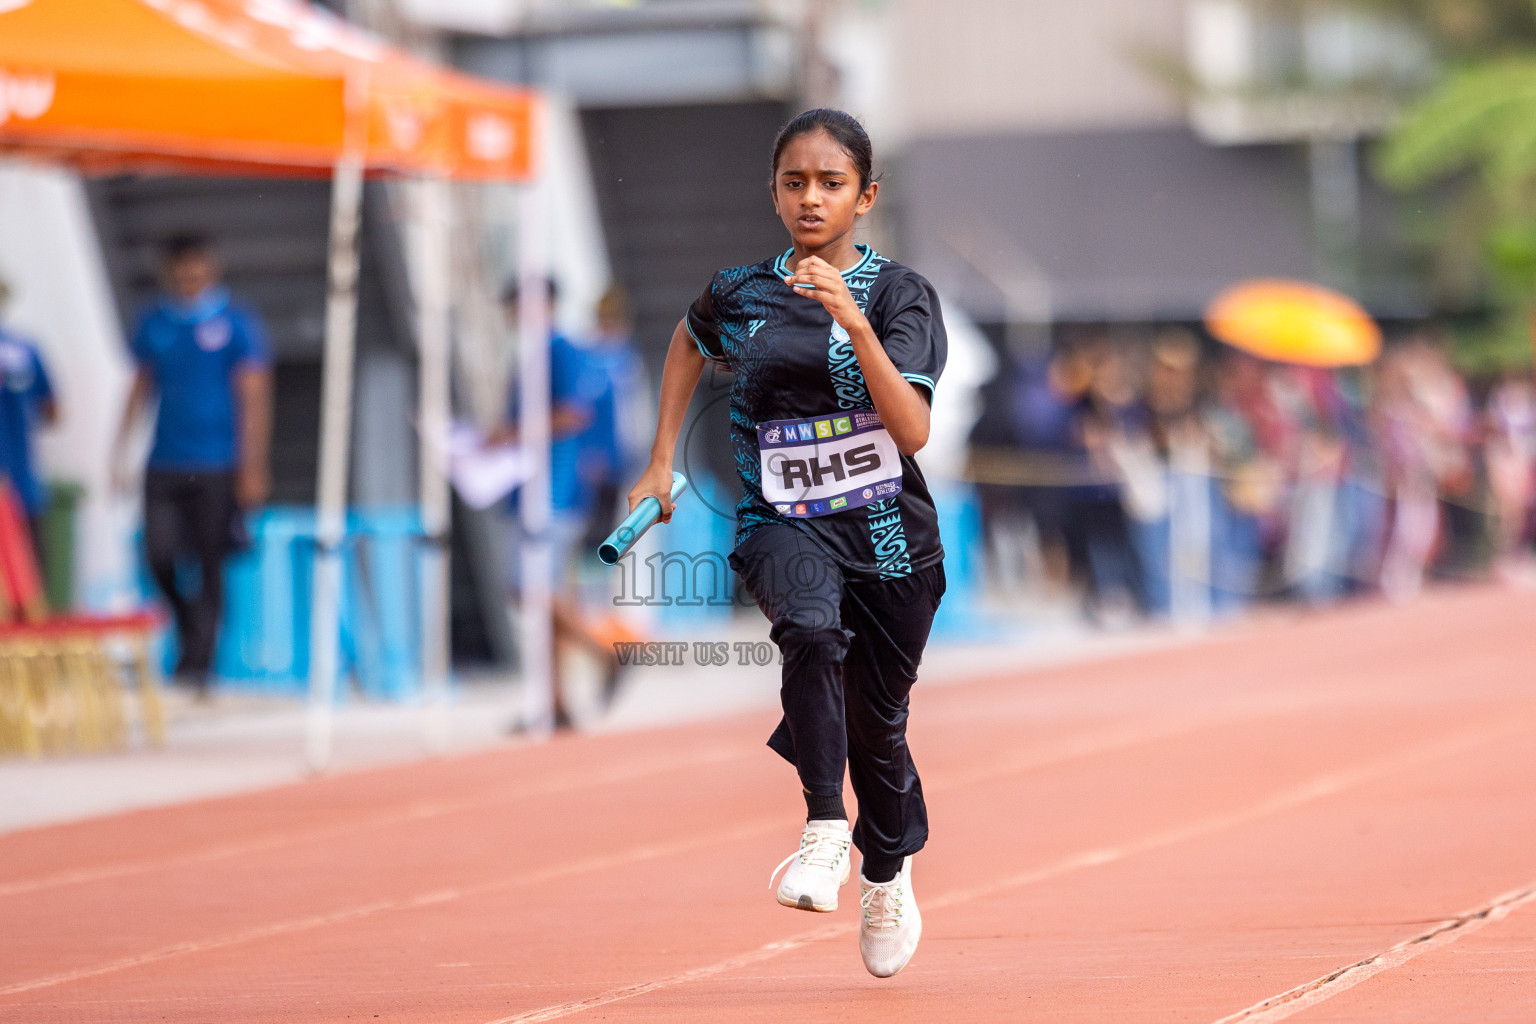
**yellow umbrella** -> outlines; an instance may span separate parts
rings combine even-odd
[[[1381,331],[1361,306],[1349,297],[1316,285],[1295,281],[1259,279],[1241,283],[1218,295],[1206,311],[1206,326],[1217,339],[1263,359],[1306,366],[1331,367],[1369,364],[1381,351]]]

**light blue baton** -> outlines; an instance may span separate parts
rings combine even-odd
[[[618,527],[598,548],[598,557],[606,565],[615,565],[659,519],[661,512],[660,502],[654,497],[647,495]],[[670,496],[674,504],[688,486],[688,481],[681,472],[674,472]]]

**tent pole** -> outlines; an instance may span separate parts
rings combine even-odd
[[[550,322],[542,199],[531,183],[520,188],[518,220],[519,274],[519,433],[528,466],[528,476],[521,487],[520,502],[523,542],[520,546],[522,623],[522,723],[529,735],[547,735],[553,728],[553,672],[552,585],[554,570],[548,532],[551,507],[550,453]]]
[[[306,730],[306,751],[309,768],[318,772],[328,767],[331,758],[334,692],[337,677],[342,579],[342,544],[345,537],[359,261],[358,235],[363,179],[362,160],[346,155],[334,167],[328,263],[328,294],[325,324],[320,443],[316,517],[316,545],[312,585],[309,696]]]
[[[421,592],[421,670],[423,689],[425,743],[431,753],[442,753],[448,745],[447,701],[450,671],[449,629],[451,496],[442,457],[450,427],[450,261],[449,244],[451,197],[447,181],[430,175],[415,182],[417,227],[417,303],[419,354],[420,510],[423,540],[419,550],[419,573]]]

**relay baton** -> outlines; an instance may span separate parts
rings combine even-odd
[[[598,557],[606,565],[615,565],[634,545],[660,518],[661,508],[659,501],[654,496],[646,496],[618,527],[598,548]],[[689,482],[681,472],[674,472],[670,496],[674,503],[687,488]]]

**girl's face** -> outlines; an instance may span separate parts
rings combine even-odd
[[[828,133],[820,130],[795,136],[786,146],[775,168],[772,192],[775,209],[797,246],[804,250],[822,250],[851,234],[856,220],[874,205],[879,184],[873,182],[861,191],[859,175],[850,156]]]

